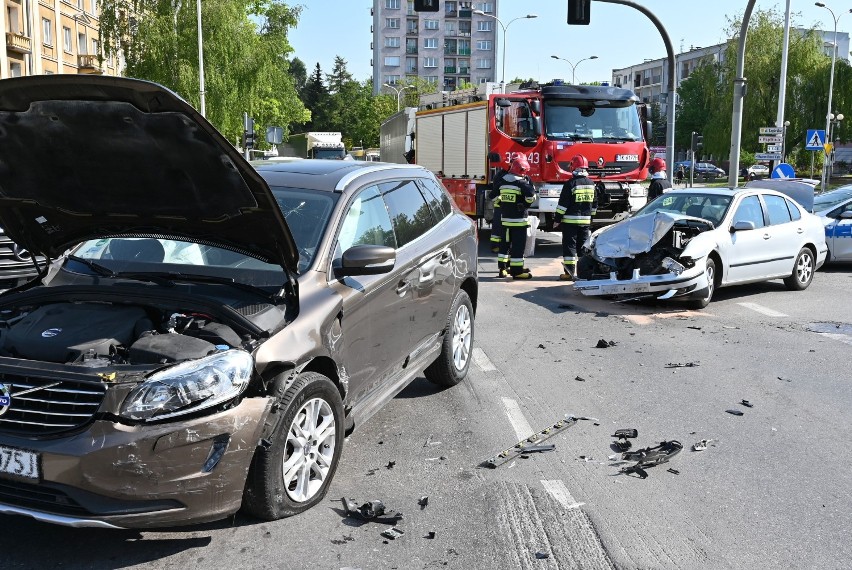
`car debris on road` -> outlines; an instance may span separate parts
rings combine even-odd
[[[385,506],[381,500],[374,500],[363,504],[359,507],[355,501],[342,497],[342,501],[347,515],[366,521],[375,522],[385,524],[396,524],[403,518],[403,514],[398,512],[387,511]]]
[[[628,450],[632,447],[632,443],[628,439],[638,438],[638,430],[634,428],[627,428],[625,429],[618,429],[611,437],[617,438],[617,441],[613,442],[613,446],[620,451],[624,452]]]
[[[680,452],[683,446],[679,441],[673,440],[668,441],[662,441],[658,446],[645,448],[631,452],[626,452],[622,454],[622,459],[628,461],[637,461],[634,465],[622,468],[620,472],[626,474],[636,474],[642,479],[647,478],[646,468],[661,464],[669,461],[672,457]]]
[[[534,449],[540,446],[541,442],[574,425],[580,420],[598,421],[596,418],[584,417],[579,417],[571,415],[566,415],[565,419],[559,421],[553,424],[517,443],[513,446],[482,462],[479,466],[482,467],[495,468],[509,461],[527,453],[529,449]]]

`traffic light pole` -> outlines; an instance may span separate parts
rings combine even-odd
[[[667,125],[666,148],[667,177],[669,182],[673,182],[673,174],[675,147],[675,115],[677,103],[675,81],[676,65],[673,47],[667,31],[658,18],[649,10],[643,6],[627,0],[595,0],[595,1],[629,6],[641,12],[649,18],[658,30],[665,44],[668,59],[667,98]]]

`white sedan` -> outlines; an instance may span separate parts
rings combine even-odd
[[[827,262],[840,261],[852,261],[852,185],[847,185],[821,194],[815,197],[813,211],[822,218],[825,229],[825,236],[828,248]]]
[[[584,295],[617,295],[652,296],[662,299],[679,298],[687,300],[695,308],[707,307],[717,287],[776,279],[782,279],[789,290],[804,290],[810,285],[815,271],[825,262],[827,249],[823,224],[819,217],[809,213],[813,199],[813,186],[792,182],[772,185],[785,192],[756,187],[732,189],[694,189],[672,190],[654,200],[629,219],[596,231],[585,244],[585,253],[578,265],[578,279],[573,287]]]

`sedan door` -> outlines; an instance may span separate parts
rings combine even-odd
[[[852,202],[849,202],[829,213],[829,217],[834,218],[826,227],[826,238],[831,256],[831,261],[852,261],[852,218],[842,218],[844,212],[852,212]]]
[[[750,222],[754,223],[754,229],[734,231],[728,231],[728,241],[723,248],[727,258],[728,268],[726,283],[734,283],[760,279],[769,272],[767,265],[772,256],[770,240],[771,236],[767,229],[762,205],[757,195],[750,195],[742,198],[736,208],[727,228],[731,228],[739,222]]]
[[[771,238],[766,242],[769,259],[766,263],[767,276],[787,276],[791,274],[796,257],[803,244],[805,231],[804,224],[800,215],[797,220],[793,220],[787,202],[784,197],[770,194],[763,194],[762,197],[768,217],[769,224],[766,230]]]

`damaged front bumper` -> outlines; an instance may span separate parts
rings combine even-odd
[[[74,527],[125,528],[165,527],[218,520],[236,512],[240,508],[248,471],[272,402],[271,398],[246,398],[233,408],[213,414],[175,422],[141,425],[127,425],[97,419],[84,431],[66,437],[34,440],[3,435],[0,445],[4,450],[20,450],[35,457],[39,467],[37,478],[0,475],[0,513],[28,516],[41,521]]]
[[[699,293],[705,291],[709,285],[706,273],[704,259],[681,273],[670,272],[662,274],[646,275],[640,275],[639,269],[634,269],[632,276],[628,279],[618,279],[615,272],[610,273],[610,279],[577,280],[574,285],[575,290],[586,296],[615,295],[622,295],[629,294],[654,296],[660,299],[666,299]]]

